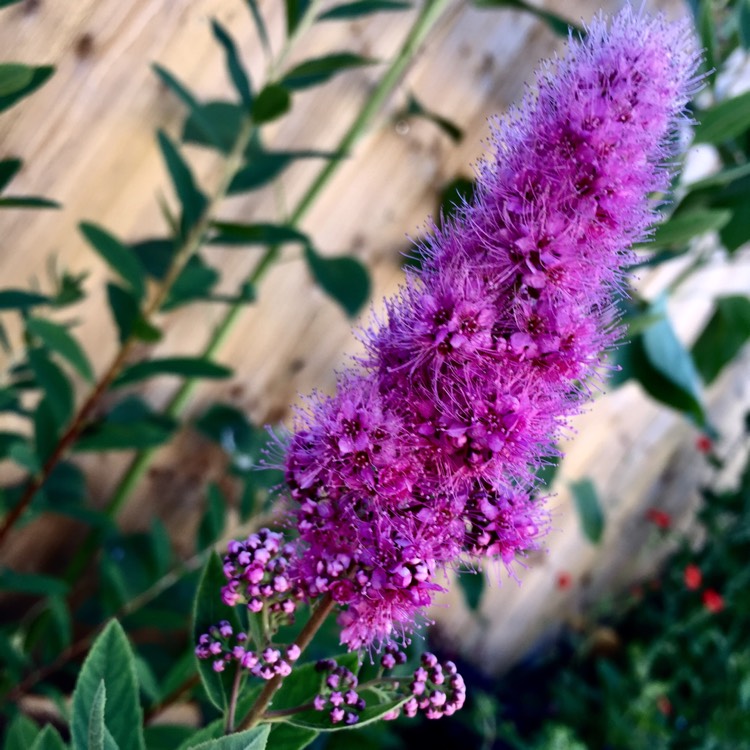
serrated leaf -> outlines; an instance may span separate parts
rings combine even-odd
[[[193,125],[200,130],[207,142],[221,149],[221,139],[210,118],[206,117],[203,106],[183,84],[170,72],[158,64],[154,63],[151,68],[168,89],[172,91],[186,106]]]
[[[120,623],[112,620],[97,638],[82,666],[73,695],[72,707],[71,732],[74,750],[86,750],[89,716],[99,684],[103,679],[108,698],[105,710],[105,725],[121,750],[145,750],[142,732],[143,717],[140,706],[133,653]]]
[[[91,223],[83,222],[79,226],[82,233],[93,248],[119,277],[127,283],[139,301],[143,299],[146,289],[144,272],[136,255],[113,235],[103,228]]]
[[[354,68],[372,65],[378,61],[350,52],[340,52],[304,61],[285,73],[279,84],[287,89],[299,90],[322,84],[337,74]]]
[[[61,207],[61,204],[53,200],[36,196],[7,196],[5,197],[0,197],[0,208],[52,208],[56,209]]]
[[[256,125],[264,124],[280,118],[291,108],[291,96],[288,90],[282,86],[277,84],[269,84],[261,90],[255,100],[252,113],[253,121]]]
[[[282,723],[273,723],[271,729],[268,745],[273,750],[302,750],[310,745],[319,734],[316,730],[301,727],[297,727],[290,724]]]
[[[692,355],[696,366],[706,384],[712,383],[724,367],[734,359],[750,338],[750,298],[741,296],[728,296],[716,300],[716,309],[692,348]]]
[[[643,350],[650,365],[695,404],[693,414],[702,421],[704,418],[699,377],[691,356],[688,351],[677,337],[666,314],[666,301],[662,298],[652,306],[652,312],[663,315],[659,320],[645,330],[642,335]]]
[[[298,26],[311,4],[311,0],[284,0],[285,5],[287,37],[291,37],[296,31]]]
[[[50,298],[45,295],[37,293],[14,289],[4,289],[0,291],[0,311],[17,309],[24,310],[43,305],[50,304]]]
[[[13,718],[8,727],[3,748],[3,750],[26,750],[34,744],[40,732],[40,730],[36,723],[23,714],[19,713]]]
[[[166,166],[171,178],[175,190],[183,210],[182,229],[183,233],[187,233],[192,226],[200,219],[207,203],[207,199],[197,186],[190,168],[183,158],[176,146],[164,131],[158,130],[157,135],[158,143]]]
[[[201,105],[201,112],[203,117],[210,121],[216,132],[219,143],[218,149],[224,154],[228,154],[232,151],[244,119],[248,115],[238,103],[226,101],[212,101]],[[207,138],[191,112],[183,124],[182,141],[208,147],[215,147],[212,141]]]
[[[67,377],[60,367],[54,362],[40,349],[33,349],[28,352],[28,361],[33,371],[37,385],[43,392],[48,400],[50,407],[58,425],[63,426],[69,422],[74,410],[74,394],[73,389]]]
[[[590,479],[587,478],[571,483],[570,487],[578,514],[583,533],[589,541],[595,544],[599,543],[603,535],[605,524],[605,519],[596,488]]]
[[[155,376],[170,375],[188,378],[221,379],[230,377],[233,371],[229,368],[206,359],[198,357],[170,357],[139,362],[124,369],[114,382],[113,387],[120,387],[144,380]]]
[[[80,345],[64,326],[42,318],[29,318],[26,323],[26,328],[28,332],[37,337],[50,349],[64,358],[89,382],[93,382],[94,376],[91,366],[85,353]]]
[[[5,159],[0,161],[0,193],[11,182],[22,166],[22,161],[19,159],[12,158],[10,159]]]
[[[237,51],[234,41],[229,33],[216,19],[212,19],[212,29],[214,36],[224,49],[226,58],[226,63],[230,78],[247,112],[251,112],[253,104],[253,98],[251,86],[248,76]]]
[[[30,750],[66,750],[66,746],[56,729],[52,725],[48,724],[43,729],[31,746]]]
[[[54,71],[54,67],[50,66],[41,66],[37,67],[21,66],[31,71],[31,75],[26,78],[25,84],[19,87],[17,83],[12,85],[10,80],[15,76],[18,83],[18,75],[14,74],[12,70],[8,70],[6,76],[6,93],[0,93],[0,112],[5,111],[22,99],[32,93],[47,81]],[[9,66],[14,64],[0,65],[0,70]]]
[[[270,730],[270,726],[266,724],[254,728],[208,741],[195,746],[195,750],[264,750],[267,746],[268,737]]]
[[[731,220],[732,212],[727,210],[711,209],[692,210],[679,213],[656,227],[652,241],[643,243],[643,247],[650,249],[679,246],[684,244],[695,237],[711,231],[719,230]]]
[[[203,571],[197,589],[193,612],[193,642],[197,643],[200,636],[221,620],[228,620],[236,633],[239,628],[239,622],[235,610],[226,606],[221,599],[221,589],[226,583],[221,561],[216,553],[212,553]],[[233,674],[233,665],[221,674],[214,671],[210,660],[196,659],[198,669],[207,697],[220,710],[226,710]]]
[[[245,0],[248,7],[253,18],[253,20],[266,56],[270,58],[271,54],[271,49],[267,29],[261,13],[258,8],[256,0]]]
[[[321,256],[308,246],[305,250],[305,257],[310,271],[317,284],[334,300],[341,305],[347,314],[352,317],[358,313],[369,298],[370,292],[370,279],[367,270],[362,263],[352,257],[340,257],[330,258]]]
[[[523,0],[473,0],[473,4],[477,7],[482,8],[507,8],[525,11],[542,21],[557,35],[567,38],[570,28],[582,35],[584,31],[573,23],[558,15]]]
[[[205,549],[218,540],[223,532],[225,524],[226,502],[221,490],[215,483],[211,483],[208,488],[206,508],[198,528],[196,546],[199,551]]]
[[[313,158],[330,159],[338,159],[343,157],[340,153],[311,150],[299,150],[283,152],[257,151],[249,155],[248,164],[237,173],[230,184],[228,194],[231,195],[257,189],[271,182],[296,160]]]
[[[750,91],[723,101],[708,109],[700,111],[695,115],[698,122],[695,129],[694,144],[703,143],[719,144],[742,135],[750,128]]]
[[[212,222],[212,228],[218,233],[210,238],[210,244],[231,246],[254,245],[275,245],[287,243],[295,243],[309,244],[309,237],[292,226],[266,223],[248,224],[221,222]]]
[[[329,9],[318,16],[317,21],[332,20],[347,20],[373,14],[380,12],[392,12],[410,9],[412,4],[403,0],[354,0],[356,1],[342,4]]]
[[[65,596],[69,590],[69,586],[63,581],[50,576],[35,574],[18,573],[7,568],[0,568],[0,590],[9,591],[37,596]]]

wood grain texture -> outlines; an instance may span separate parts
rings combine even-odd
[[[0,12],[0,48],[4,59],[57,65],[57,73],[46,86],[0,119],[0,157],[19,155],[26,163],[11,192],[47,195],[64,203],[61,212],[0,212],[0,277],[5,285],[22,285],[32,276],[42,277],[50,254],[75,272],[88,271],[89,300],[72,312],[98,372],[115,352],[114,330],[104,309],[103,282],[108,275],[75,228],[82,219],[99,222],[130,242],[165,231],[156,199],[162,193],[173,203],[153,134],[160,127],[177,136],[183,109],[148,69],[158,61],[207,100],[230,95],[221,53],[211,38],[209,19],[216,16],[233,31],[258,87],[265,76],[261,50],[242,0],[79,0],[74,3],[31,0]],[[489,133],[487,118],[520,96],[538,61],[561,44],[543,25],[516,11],[480,11],[456,0],[440,20],[373,128],[349,156],[305,220],[304,227],[324,254],[352,253],[366,262],[374,274],[374,306],[401,281],[400,254],[436,205],[440,187],[459,174],[469,175]],[[482,620],[470,619],[460,605],[436,611],[446,633],[461,634],[466,646],[492,668],[508,664],[573,603],[552,591],[555,571],[563,568],[577,575],[592,570],[591,592],[613,582],[631,543],[641,548],[644,532],[639,518],[683,445],[692,446],[693,433],[679,420],[654,407],[629,387],[603,400],[581,421],[563,473],[570,478],[591,474],[611,508],[605,544],[594,551],[582,542],[564,492],[558,495],[550,553],[530,570],[522,589],[506,581],[485,601]],[[243,407],[259,423],[287,418],[298,393],[333,387],[334,372],[357,347],[345,316],[313,284],[294,250],[263,280],[257,303],[248,309],[217,358],[237,369],[232,382],[202,386],[188,408],[193,416],[217,399]],[[226,481],[223,456],[187,428],[175,443],[164,450],[120,517],[125,528],[142,528],[154,514],[164,519],[183,553],[190,549],[209,480]],[[268,130],[269,143],[276,147],[334,149],[384,68],[375,65],[344,75],[322,88],[296,94],[292,114]],[[364,21],[319,24],[305,36],[290,62],[347,48],[386,61],[397,51],[416,13],[383,14]],[[226,201],[221,217],[245,221],[282,219],[322,166],[309,160],[284,173],[281,191],[262,191]],[[23,570],[70,553],[71,541],[82,533],[66,520],[46,518],[16,534],[7,557]],[[199,353],[222,311],[217,305],[199,305],[164,316],[165,339],[138,356]],[[129,456],[116,454],[85,460],[92,503],[106,503]],[[430,108],[458,123],[465,135],[458,146],[427,121],[396,124],[394,118],[411,91]],[[207,254],[223,273],[222,290],[232,293],[255,265],[257,250],[210,250]],[[210,188],[218,179],[216,158],[194,147],[185,149],[202,183]],[[614,8],[618,2],[551,2],[548,6],[572,18],[589,19],[599,7]],[[277,49],[282,36],[283,6],[278,0],[259,1]],[[144,394],[157,409],[167,402],[176,385],[172,379],[151,380]],[[705,312],[687,301],[677,317],[696,323]],[[686,493],[681,485],[669,486],[668,508]],[[750,291],[745,274],[728,274],[743,290]],[[578,586],[570,597],[586,598]]]

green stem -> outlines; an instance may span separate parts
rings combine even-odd
[[[275,694],[281,686],[283,680],[282,676],[277,675],[267,682],[257,699],[238,727],[240,731],[252,728],[261,721],[266,710],[270,704]],[[334,602],[330,594],[326,594],[319,602],[305,626],[295,641],[301,652],[305,650],[334,607]]]
[[[336,149],[340,153],[347,153],[364,134],[387,99],[392,93],[414,55],[448,4],[450,0],[428,0],[416,20],[397,55]],[[128,468],[115,491],[110,506],[116,514],[138,484],[152,462],[157,448],[139,451]],[[333,160],[326,164],[302,197],[290,217],[289,224],[294,225],[301,221],[340,166],[341,160]],[[201,356],[211,358],[223,345],[232,331],[244,308],[244,304],[235,302],[228,309],[214,330]],[[182,412],[199,384],[197,379],[187,379],[182,383],[165,410],[166,415],[176,417]],[[279,247],[269,247],[245,283],[255,286],[261,281],[278,256]]]

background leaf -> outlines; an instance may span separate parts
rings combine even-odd
[[[287,89],[298,90],[322,84],[337,74],[358,67],[373,65],[378,61],[350,52],[341,52],[308,60],[296,65],[282,77],[280,84]]]
[[[277,119],[284,115],[291,108],[291,97],[288,90],[280,85],[274,84],[270,84],[261,90],[255,100],[252,116],[256,125],[264,124]]]
[[[86,380],[93,383],[94,375],[91,366],[85,353],[77,341],[64,326],[42,318],[29,318],[26,323],[27,331],[41,340],[47,347],[66,359]]]
[[[3,748],[3,750],[26,750],[33,745],[39,734],[40,730],[36,723],[24,715],[19,713],[13,718],[8,727]]]
[[[211,244],[232,246],[237,245],[274,245],[293,242],[309,244],[308,236],[291,226],[267,223],[247,224],[220,222],[212,222],[212,228],[219,232],[210,239]]]
[[[198,357],[168,357],[139,362],[124,369],[114,382],[113,387],[120,387],[141,381],[155,376],[170,375],[182,377],[210,379],[224,379],[229,377],[234,373],[231,369],[206,359]]]
[[[184,234],[199,220],[207,203],[207,199],[197,186],[189,166],[182,157],[178,149],[166,133],[160,130],[157,134],[157,140],[174,187],[183,209],[182,230]]]
[[[309,7],[312,0],[284,0],[285,5],[287,37],[291,37],[294,33]]]
[[[473,0],[475,6],[482,8],[505,8],[521,10],[531,14],[545,23],[557,36],[567,37],[570,29],[576,30],[580,35],[584,31],[571,22],[560,16],[523,0]]]
[[[36,574],[18,573],[7,568],[0,568],[0,590],[9,591],[39,596],[64,596],[68,593],[69,587],[65,582],[54,577]]]
[[[716,300],[716,309],[692,348],[692,355],[696,366],[706,384],[712,383],[724,367],[735,358],[750,337],[750,299],[742,296],[728,296]]]
[[[743,134],[750,128],[750,91],[722,101],[710,108],[696,113],[697,124],[694,135],[694,144],[704,143],[719,144]]]
[[[642,245],[648,249],[677,246],[685,244],[693,238],[711,231],[719,230],[731,220],[732,212],[727,210],[708,209],[681,212],[657,226],[651,241]]]
[[[485,574],[481,571],[475,571],[463,569],[459,571],[456,579],[463,593],[467,605],[471,611],[475,612],[478,610],[486,585]]]
[[[373,14],[380,12],[391,12],[405,10],[411,8],[412,4],[403,0],[357,0],[354,2],[349,2],[333,7],[319,15],[317,20],[347,20]]]
[[[591,479],[585,478],[576,482],[571,483],[570,487],[584,534],[588,540],[595,544],[600,542],[604,531],[605,519],[596,489]]]
[[[108,231],[92,223],[83,222],[79,226],[81,231],[91,245],[108,265],[128,284],[138,301],[143,299],[146,290],[144,273],[136,255]]]
[[[66,746],[56,729],[48,724],[43,729],[31,746],[30,750],[66,750]]]
[[[11,182],[22,166],[22,161],[19,159],[12,158],[0,160],[0,193]]]
[[[10,289],[4,289],[0,291],[0,311],[17,309],[24,310],[34,307],[51,303],[49,297],[35,292],[28,292],[24,290]]]
[[[205,549],[218,540],[223,532],[225,524],[226,501],[218,485],[211,483],[208,487],[206,508],[198,529],[196,546],[199,551]]]
[[[32,72],[24,86],[8,89],[6,83],[6,94],[0,94],[0,112],[7,110],[19,101],[33,92],[47,81],[54,71],[54,67],[50,66],[40,66],[31,68]],[[0,72],[3,68],[7,68],[7,65],[0,65]]]
[[[253,98],[251,86],[248,76],[237,51],[236,46],[230,34],[216,19],[212,19],[212,30],[215,37],[225,50],[226,63],[230,78],[236,90],[240,97],[246,111],[251,112],[253,104]]]
[[[30,208],[34,209],[45,208],[61,208],[58,202],[45,198],[33,196],[7,196],[5,197],[0,197],[0,208]]]
[[[252,729],[211,740],[196,746],[194,750],[266,750],[270,727],[267,723]]]
[[[60,367],[54,362],[40,349],[33,349],[28,352],[29,363],[34,373],[37,385],[45,395],[58,426],[65,426],[71,418],[74,410],[74,396],[73,389],[67,377]]]
[[[142,732],[143,715],[139,704],[138,689],[133,654],[125,634],[118,622],[113,620],[97,638],[82,666],[73,695],[71,729],[74,750],[84,750],[87,745],[89,713],[100,681],[104,681],[108,698],[105,710],[105,724],[121,750],[145,750]]]
[[[340,304],[349,316],[353,317],[358,313],[369,298],[370,292],[370,279],[367,270],[362,263],[352,257],[340,257],[330,258],[321,256],[308,246],[305,250],[305,255],[311,274],[319,286],[333,299]]]

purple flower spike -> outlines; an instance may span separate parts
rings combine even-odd
[[[656,205],[649,195],[668,191],[678,125],[689,97],[696,89],[698,56],[690,44],[689,23],[674,24],[625,8],[608,25],[600,15],[581,41],[572,39],[566,56],[541,68],[535,91],[494,127],[494,150],[479,170],[475,198],[424,243],[420,270],[411,270],[399,294],[387,302],[385,316],[362,335],[367,351],[357,366],[341,375],[335,396],[313,395],[298,416],[283,462],[289,493],[295,501],[299,548],[284,570],[266,579],[276,593],[293,580],[308,599],[329,593],[340,608],[341,640],[351,649],[387,643],[405,635],[438,591],[437,576],[465,556],[493,558],[510,567],[518,555],[537,546],[549,526],[547,512],[534,498],[537,470],[557,452],[555,446],[570,418],[583,409],[606,368],[606,353],[620,333],[613,297],[622,287],[633,243],[647,238]],[[432,718],[454,711],[464,699],[453,672],[448,680],[435,673],[433,683],[455,691],[446,703],[429,703],[421,678],[414,683]],[[243,582],[225,589],[225,601],[247,596],[250,586],[240,572],[260,563],[238,558],[247,549],[238,546],[225,561],[229,579]],[[411,716],[420,705],[409,700],[403,712]]]

